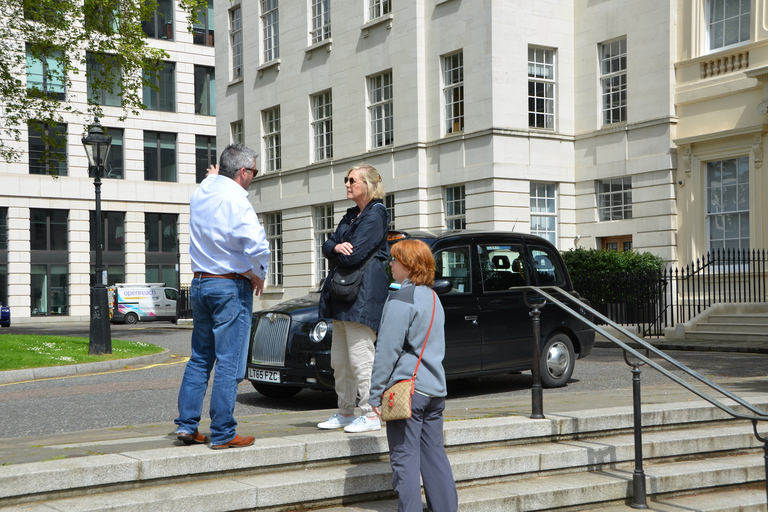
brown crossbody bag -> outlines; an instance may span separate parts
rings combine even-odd
[[[411,400],[412,396],[415,391],[415,382],[416,376],[431,330],[433,324],[436,304],[435,292],[433,290],[433,303],[432,316],[422,349],[412,376],[410,379],[402,380],[397,382],[384,391],[382,396],[381,417],[382,421],[389,421],[405,419],[409,419],[412,413],[411,408]]]

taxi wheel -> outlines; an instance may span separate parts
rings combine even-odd
[[[542,346],[540,366],[542,386],[546,388],[553,388],[565,386],[573,373],[575,361],[575,353],[571,340],[566,334],[558,333],[553,336]]]
[[[138,321],[138,316],[133,313],[129,313],[125,315],[124,319],[124,323],[127,324],[136,324]]]
[[[252,382],[252,384],[256,391],[265,396],[271,398],[289,398],[294,396],[301,391],[302,388],[297,386],[280,386],[262,383]]]

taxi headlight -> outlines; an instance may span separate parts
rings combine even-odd
[[[328,325],[326,321],[320,319],[314,326],[311,330],[309,336],[311,340],[316,343],[322,341],[325,337],[328,331]]]

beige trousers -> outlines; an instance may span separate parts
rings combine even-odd
[[[333,334],[331,350],[331,366],[334,370],[335,388],[338,399],[339,414],[350,415],[354,414],[356,403],[360,407],[362,415],[373,415],[372,408],[369,404],[370,381],[375,351],[374,344],[376,333],[366,325],[355,322],[338,321],[333,321]]]

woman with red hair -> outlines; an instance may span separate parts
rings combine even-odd
[[[428,510],[436,512],[456,512],[458,505],[457,491],[449,462],[443,445],[443,412],[445,407],[446,381],[442,362],[445,354],[444,311],[431,287],[434,283],[435,261],[429,246],[421,241],[404,239],[391,247],[391,268],[394,279],[401,283],[401,288],[390,295],[384,306],[377,342],[372,374],[369,403],[379,416],[383,391],[396,382],[411,378],[423,347],[423,353],[417,374],[411,404],[412,418],[387,422],[386,430],[390,452],[393,486],[398,496],[398,512],[422,512],[419,474],[423,480]]]

